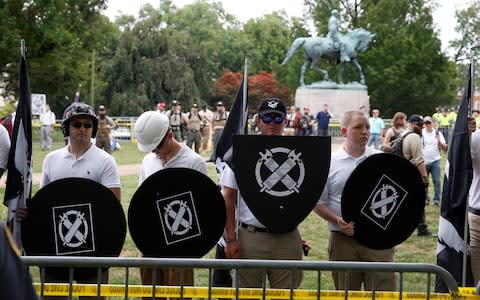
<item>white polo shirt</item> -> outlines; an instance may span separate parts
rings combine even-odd
[[[471,134],[471,153],[472,161],[473,177],[469,192],[469,206],[476,209],[480,209],[480,131],[477,130]]]
[[[10,138],[7,129],[2,125],[0,125],[0,168],[5,170],[7,169],[8,159],[10,147]]]
[[[242,196],[238,193],[238,209],[239,213],[238,218],[239,222],[242,223],[260,228],[266,228],[253,214],[246,204]],[[222,187],[227,187],[239,191],[238,185],[236,181],[235,175],[232,169],[227,165],[226,165],[224,170],[221,176],[219,183]]]
[[[42,169],[42,176],[40,188],[56,180],[73,177],[78,177],[93,180],[103,185],[108,188],[120,188],[121,186],[119,175],[115,159],[105,151],[92,144],[89,149],[78,159],[68,151],[68,146],[51,152],[44,158]]]
[[[139,180],[139,186],[147,178],[158,171],[167,168],[189,168],[200,172],[208,176],[206,165],[204,159],[190,148],[184,144],[181,144],[181,150],[164,165],[160,158],[154,153],[150,153],[144,156],[141,166]]]
[[[377,153],[381,153],[381,151],[368,147],[366,147],[364,153],[359,157],[351,157],[344,149],[344,144],[339,149],[332,153],[329,175],[321,196],[317,204],[324,204],[333,212],[338,216],[342,216],[341,209],[341,197],[347,180],[354,169],[369,156]],[[329,229],[332,231],[339,231],[340,229],[336,225],[329,222]]]

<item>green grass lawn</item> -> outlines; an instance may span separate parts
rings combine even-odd
[[[312,213],[301,223],[300,228],[303,237],[312,247],[310,254],[303,259],[310,261],[328,260],[327,252],[328,236],[329,232],[325,221]],[[417,237],[415,232],[407,241],[396,247],[395,261],[400,262],[427,263],[435,263],[436,257],[436,238],[429,238]],[[113,153],[118,164],[139,164],[144,156],[136,149],[136,145],[126,141],[121,143],[122,149]],[[129,203],[138,185],[138,175],[121,176],[122,188],[122,205],[127,215]],[[426,275],[418,274],[406,274],[404,278],[404,290],[426,291],[427,279]],[[438,227],[439,207],[430,204],[426,209],[427,222],[431,231],[437,233]],[[34,172],[40,172],[43,159],[46,153],[39,150],[39,143],[35,141],[33,155]],[[121,255],[127,257],[137,257],[139,253],[128,233]],[[301,288],[315,289],[317,280],[317,273],[306,272]],[[124,270],[110,270],[110,283],[124,283],[125,274]],[[328,272],[323,272],[321,282],[322,289],[334,289]],[[196,284],[206,284],[208,276],[206,270],[196,272]],[[138,270],[131,269],[130,274],[130,284],[135,284],[139,282]],[[210,177],[217,182],[214,165],[209,164],[208,169]],[[6,211],[5,207],[1,206],[0,215],[5,221]],[[63,146],[63,142],[56,142],[53,148],[59,148]],[[0,195],[3,200],[4,188],[0,188]],[[214,254],[212,250],[206,257],[213,258]],[[38,185],[34,185],[33,194],[38,190]],[[210,153],[205,153],[205,158]]]

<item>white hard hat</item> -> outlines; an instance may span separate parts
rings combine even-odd
[[[163,139],[167,133],[169,128],[169,121],[167,116],[158,112],[152,111],[148,111],[141,114],[137,120],[134,127],[135,134],[137,141],[137,146],[140,151],[145,152],[150,152],[154,150],[160,143]]]

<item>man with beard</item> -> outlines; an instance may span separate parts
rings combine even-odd
[[[403,156],[413,164],[418,170],[424,182],[426,189],[428,186],[428,176],[425,165],[423,151],[422,138],[421,140],[424,122],[423,118],[418,115],[414,114],[408,118],[409,128],[405,134],[406,135],[403,140],[402,148],[403,152]],[[433,235],[428,229],[425,218],[425,212],[417,228],[418,236],[428,237]],[[418,199],[425,204],[425,199]],[[409,134],[410,131],[416,134]]]

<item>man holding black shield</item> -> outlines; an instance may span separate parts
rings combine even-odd
[[[394,252],[393,248],[379,250],[369,248],[361,244],[352,237],[355,232],[355,224],[344,220],[342,216],[342,204],[341,200],[346,182],[355,167],[368,157],[381,151],[366,146],[370,135],[369,120],[363,111],[346,111],[341,122],[341,133],[346,139],[343,145],[332,154],[329,175],[323,192],[314,210],[318,215],[327,221],[330,231],[328,250],[330,261],[364,261],[393,262]],[[394,273],[378,272],[374,275],[370,272],[353,272],[349,274],[348,287],[345,287],[345,272],[332,272],[334,283],[336,289],[360,290],[363,282],[365,290],[395,290],[395,278]],[[376,286],[371,286],[373,281]],[[375,276],[374,282],[371,277]]]
[[[119,201],[121,201],[121,185],[116,163],[113,157],[104,151],[92,144],[91,139],[95,137],[98,127],[98,121],[94,111],[89,105],[82,103],[73,103],[65,110],[62,120],[62,129],[65,137],[68,137],[69,142],[66,147],[56,150],[50,153],[45,157],[42,168],[42,176],[40,184],[40,188],[45,186],[54,181],[65,178],[74,177],[89,179],[99,183],[110,189]],[[97,283],[97,270],[93,269],[81,274],[74,273],[74,278],[77,282],[88,283]],[[46,268],[45,276],[46,282],[63,282],[68,281],[68,273],[65,278]],[[101,276],[102,283],[108,283],[108,269],[103,269]],[[51,299],[59,299],[57,296]]]
[[[151,175],[162,169],[171,168],[188,168],[207,175],[207,169],[203,158],[186,145],[178,143],[175,138],[167,116],[153,111],[149,111],[142,114],[137,120],[135,126],[135,134],[138,143],[137,146],[140,151],[148,153],[142,161],[139,182],[140,185]],[[182,283],[181,269],[173,268],[168,268],[162,269],[156,268],[156,285],[178,285],[183,283],[185,285],[193,285],[194,281],[194,274],[193,269],[184,269],[184,275]],[[142,284],[152,284],[153,280],[153,273],[151,268],[140,268]]]
[[[225,238],[226,244],[225,251],[227,258],[256,259],[273,259],[302,260],[302,240],[297,227],[287,232],[274,233],[258,220],[247,205],[240,193],[235,174],[227,165],[220,180],[223,191],[227,213],[225,232]],[[266,272],[271,288],[298,288],[302,279],[302,272],[298,270],[293,271],[272,269],[268,270],[246,269],[239,269],[238,274],[238,287],[262,287],[264,271]],[[258,109],[258,113],[255,120],[262,135],[271,136],[281,136],[287,123],[285,104],[278,98],[269,98],[262,101]],[[238,224],[235,218],[235,211],[238,204]]]

